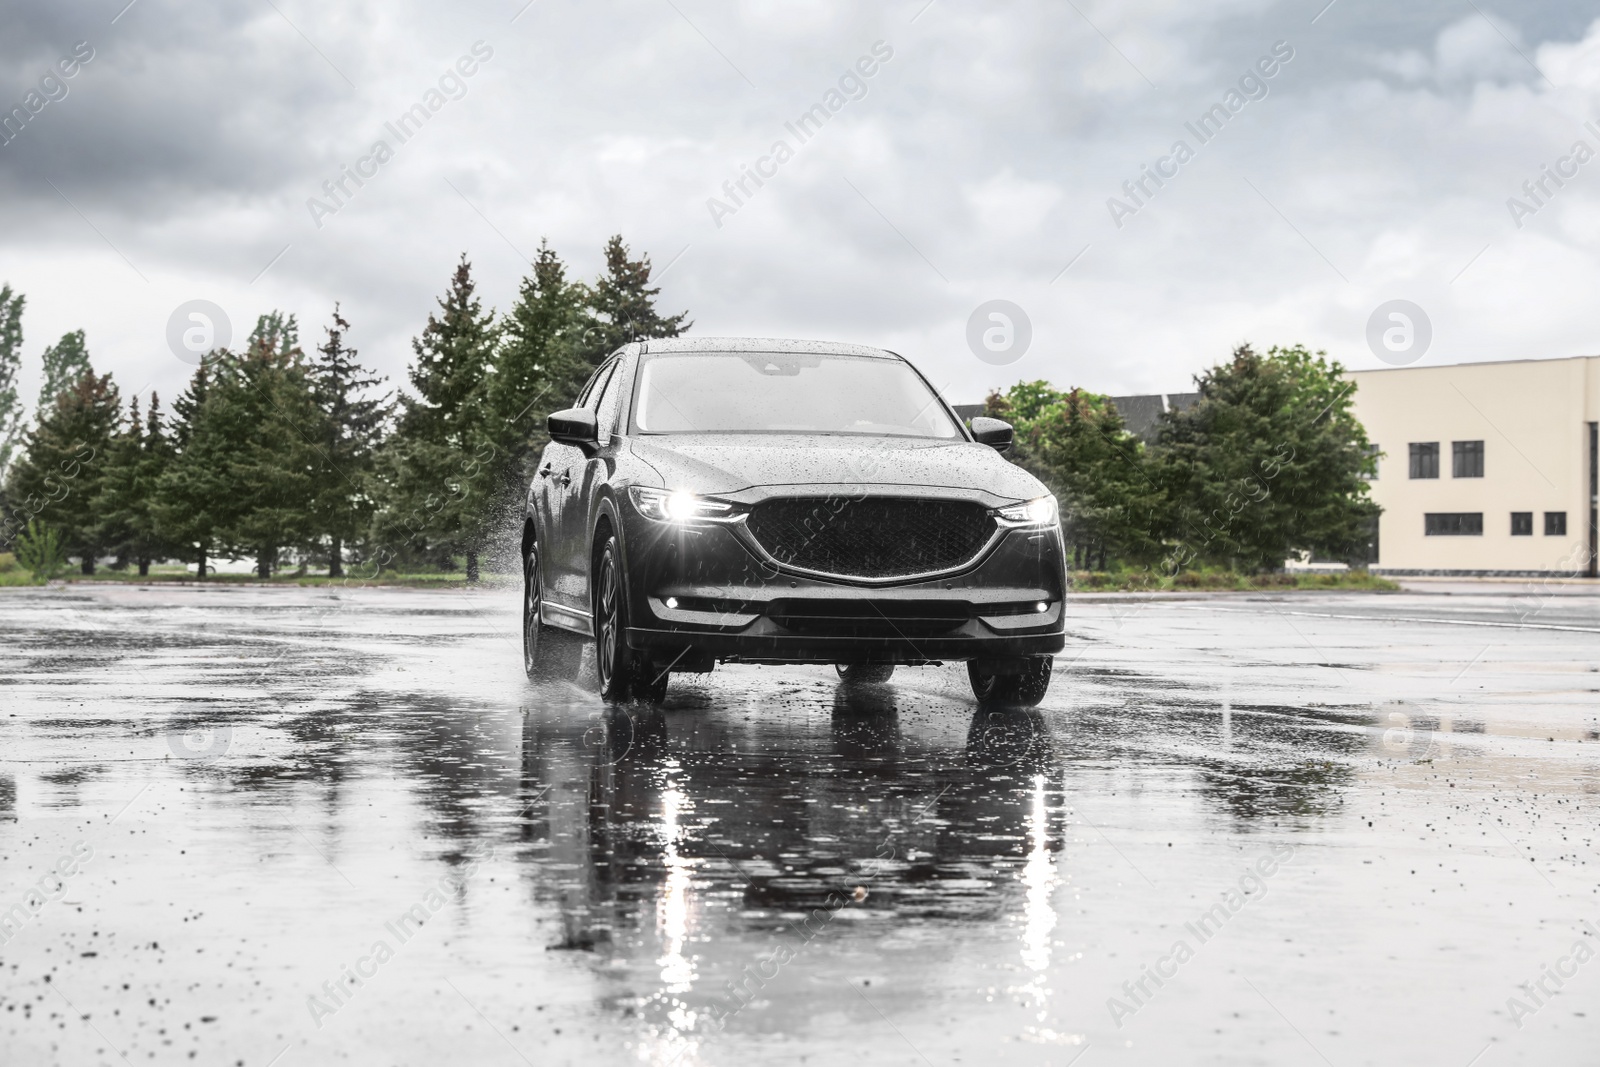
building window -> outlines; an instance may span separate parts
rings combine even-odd
[[[1439,475],[1439,442],[1410,443],[1410,478],[1415,479],[1437,479]]]
[[[1484,441],[1452,441],[1452,477],[1457,478],[1480,478],[1484,476]]]
[[[1533,532],[1533,512],[1512,512],[1511,517],[1511,536],[1531,536]]]
[[[1378,480],[1380,448],[1377,444],[1369,444],[1366,448],[1366,454],[1371,463],[1370,472],[1363,472],[1361,476],[1364,480]]]
[[[1565,536],[1567,532],[1567,516],[1565,512],[1544,512],[1544,532],[1546,536]]]
[[[1481,536],[1483,531],[1482,513],[1425,513],[1425,536]]]

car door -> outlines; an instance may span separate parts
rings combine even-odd
[[[587,492],[589,481],[590,458],[583,449],[573,445],[560,445],[561,453],[551,458],[551,472],[547,477],[552,504],[551,526],[554,536],[546,572],[548,596],[553,603],[589,613],[587,582]],[[597,412],[604,390],[615,373],[616,360],[601,366],[580,400],[578,406]],[[602,440],[609,436],[602,427]]]
[[[563,577],[571,567],[566,561],[572,550],[568,544],[573,527],[569,502],[574,465],[581,468],[585,457],[581,448],[552,440],[545,448],[534,477],[534,494],[538,528],[541,538],[540,565],[546,603],[588,610],[582,591],[574,598],[569,580]],[[596,370],[579,394],[573,406],[593,409],[598,389],[608,371],[605,366]]]

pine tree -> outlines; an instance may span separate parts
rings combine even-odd
[[[177,544],[194,547],[202,577],[210,554],[256,557],[258,576],[269,578],[282,550],[307,547],[314,538],[314,485],[321,420],[311,392],[293,318],[276,312],[261,316],[244,353],[217,351],[201,362],[184,396],[174,405],[180,417],[175,433],[177,456],[159,480],[157,529]]]
[[[163,427],[158,394],[152,393],[148,416],[141,421],[137,397],[130,402],[128,423],[113,442],[96,505],[104,545],[119,556],[119,565],[133,561],[141,577],[148,575],[151,563],[166,556],[168,550],[155,519],[159,483],[173,457],[172,445]]]
[[[215,410],[216,426],[224,436],[223,467],[232,501],[216,533],[235,554],[256,556],[258,577],[269,578],[283,549],[308,546],[314,535],[315,473],[318,461],[316,436],[321,422],[310,387],[293,317],[274,312],[260,317],[246,352],[220,362],[217,384],[208,402]]]
[[[137,395],[129,400],[127,420],[114,436],[108,449],[94,505],[97,527],[97,540],[114,558],[112,570],[123,570],[133,555],[134,524],[133,513],[137,506],[137,476],[143,450],[144,423]]]
[[[20,369],[23,337],[21,320],[26,297],[14,293],[9,285],[0,286],[0,480],[3,480],[11,462],[17,441],[21,433],[23,406],[19,393],[17,379]]]
[[[329,577],[343,576],[342,558],[346,546],[368,527],[375,506],[372,491],[374,459],[392,408],[387,397],[376,397],[370,392],[386,380],[371,373],[357,361],[357,351],[344,344],[349,325],[336,304],[331,325],[326,328],[327,337],[309,371],[313,398],[321,415],[321,436],[315,477],[314,521],[318,532],[329,537]]]
[[[173,452],[158,479],[153,510],[158,535],[183,559],[193,555],[197,564],[197,577],[204,579],[208,572],[208,562],[216,550],[218,531],[224,520],[225,510],[232,505],[224,463],[227,445],[211,402],[215,369],[223,354],[213,352],[197,366],[184,393],[174,402],[175,419],[170,447]]]
[[[482,421],[483,377],[491,366],[500,335],[493,311],[485,311],[476,295],[470,264],[463,254],[446,293],[413,345],[416,358],[409,375],[415,394],[403,396],[397,430],[383,453],[384,503],[374,524],[390,555],[417,550],[448,565],[450,555],[461,551],[466,557],[468,581],[478,580],[478,560],[491,525],[493,449],[475,431]]]
[[[23,455],[9,471],[7,495],[12,509],[59,531],[66,552],[79,556],[83,574],[94,574],[96,557],[103,552],[94,504],[120,420],[120,397],[111,375],[96,376],[91,369],[58,396],[24,439]]]
[[[45,347],[42,358],[42,385],[37,404],[36,410],[42,413],[52,405],[59,394],[74,386],[91,368],[84,330],[80,329],[64,334],[56,345]]]
[[[593,367],[622,345],[638,340],[678,336],[692,327],[685,312],[663,318],[656,309],[655,302],[661,288],[649,286],[652,270],[649,255],[642,255],[638,260],[630,259],[630,251],[620,234],[612,236],[604,249],[605,269],[591,289],[589,307],[594,320],[588,331],[584,353],[588,364]]]
[[[490,483],[496,516],[509,517],[520,508],[539,453],[547,442],[546,424],[549,413],[569,406],[592,369],[584,357],[585,335],[593,321],[586,310],[590,291],[583,283],[568,278],[564,263],[546,242],[541,242],[531,274],[522,280],[518,299],[503,321],[503,341],[496,354],[492,371],[483,378],[482,419],[477,428],[483,446],[477,451],[492,454]]]

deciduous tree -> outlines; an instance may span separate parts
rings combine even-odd
[[[1158,438],[1158,478],[1172,502],[1171,537],[1179,560],[1196,559],[1252,570],[1277,569],[1289,556],[1308,551],[1338,558],[1360,555],[1378,507],[1368,498],[1368,479],[1375,468],[1365,431],[1352,410],[1355,383],[1344,378],[1343,366],[1301,346],[1271,348],[1265,356],[1242,344],[1229,361],[1196,377],[1201,399],[1191,407],[1164,415]]]

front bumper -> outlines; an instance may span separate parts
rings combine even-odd
[[[712,660],[765,663],[920,663],[1054,654],[1064,648],[1065,563],[1059,529],[1005,530],[972,563],[946,574],[891,584],[831,580],[785,569],[748,547],[740,530],[722,525],[684,526],[655,522],[632,513],[624,522],[623,549],[631,597],[626,643],[653,662],[693,670],[708,670]]]

